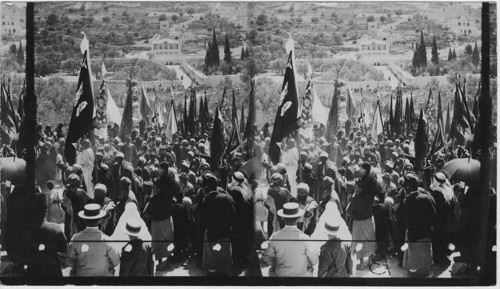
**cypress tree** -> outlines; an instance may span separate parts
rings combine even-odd
[[[453,58],[452,52],[450,47],[448,55],[448,61],[451,61]]]
[[[472,47],[469,43],[468,45],[466,45],[465,49],[465,53],[469,55],[470,56],[472,55],[473,51]]]
[[[218,44],[216,36],[215,28],[213,31],[213,37],[211,51],[211,56],[212,65],[214,66],[218,66],[220,63],[220,58]]]
[[[206,51],[205,60],[205,72],[208,72],[208,69],[211,65],[212,67],[211,49],[211,46],[209,43],[209,46]]]
[[[232,63],[231,62],[231,53],[230,46],[229,42],[228,35],[226,34],[224,50],[224,61],[228,64]]]
[[[245,58],[248,58],[250,56],[249,53],[248,46],[246,49]]]
[[[433,37],[432,50],[431,52],[432,56],[431,61],[436,65],[438,65],[439,60],[438,57],[438,50],[435,36]]]
[[[414,72],[415,74],[416,72],[416,68],[419,67],[419,54],[418,49],[416,49],[413,54],[412,65]]]
[[[419,49],[419,66],[426,67],[427,65],[426,47],[424,38],[423,33],[423,29],[421,32],[420,46]]]
[[[244,47],[242,47],[241,52],[241,54],[240,59],[243,60],[245,59],[245,51]]]
[[[473,65],[477,67],[479,64],[480,59],[477,43],[476,41],[475,45],[472,55],[472,61]]]
[[[24,52],[23,50],[21,40],[20,42],[19,49],[17,51],[16,60],[19,65],[23,65],[24,61]]]
[[[456,60],[457,58],[456,52],[454,48],[453,53],[453,59]]]

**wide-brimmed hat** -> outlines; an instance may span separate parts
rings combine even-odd
[[[326,220],[325,222],[324,231],[329,235],[337,235],[339,231],[340,227],[340,223],[335,219],[331,219],[333,220]]]
[[[305,212],[304,210],[299,208],[299,204],[297,203],[290,202],[283,205],[283,209],[280,209],[277,213],[280,217],[285,218],[297,218],[302,216]]]
[[[88,204],[84,206],[84,210],[80,211],[78,214],[79,217],[83,219],[88,219],[90,220],[95,219],[99,219],[105,216],[106,214],[105,212],[101,210],[101,206],[98,204]]]
[[[134,219],[128,219],[127,222],[125,222],[123,226],[124,228],[124,232],[128,235],[134,236],[138,236],[140,233],[142,225],[141,224],[138,220]]]

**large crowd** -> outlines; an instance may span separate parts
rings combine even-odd
[[[65,139],[62,124],[55,129],[39,126],[36,166],[36,180],[39,190],[33,202],[35,225],[26,244],[24,230],[17,224],[26,216],[24,208],[28,195],[23,184],[2,183],[1,244],[18,271],[30,278],[62,277],[63,268],[71,267],[70,276],[154,276],[156,271],[169,271],[180,261],[191,259],[209,275],[262,276],[261,266],[269,266],[269,276],[288,277],[348,277],[360,270],[368,270],[375,260],[391,255],[414,276],[429,277],[433,265],[448,265],[452,251],[459,251],[464,264],[474,264],[474,253],[468,243],[473,206],[469,200],[478,188],[478,184],[451,180],[439,170],[451,159],[469,157],[469,151],[462,146],[446,147],[427,159],[424,169],[415,171],[414,136],[391,137],[384,135],[378,140],[371,139],[369,131],[362,128],[341,129],[330,140],[318,134],[312,138],[289,138],[282,141],[281,162],[274,165],[267,154],[270,143],[269,124],[255,133],[252,153],[245,153],[241,146],[221,162],[214,162],[210,156],[210,140],[207,134],[183,138],[179,134],[168,140],[163,128],[148,127],[141,133],[137,129],[122,140],[111,132],[107,139],[82,138],[77,145],[78,156],[75,164],[69,165],[64,156]],[[3,146],[2,157],[13,156],[15,147]],[[250,162],[256,163],[251,169],[241,168]]]

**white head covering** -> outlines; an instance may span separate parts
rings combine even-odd
[[[121,249],[126,245],[129,239],[128,235],[125,232],[125,227],[127,220],[132,219],[138,220],[141,224],[141,230],[138,236],[141,240],[146,241],[152,241],[152,238],[143,219],[141,218],[136,203],[130,202],[125,205],[125,209],[119,220],[111,237],[111,241],[112,240],[121,242],[112,242],[111,245],[114,246],[121,254]]]

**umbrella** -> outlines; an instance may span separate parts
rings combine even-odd
[[[459,159],[454,159],[445,164],[441,171],[443,173],[447,176],[449,180],[454,181],[462,181],[469,184],[479,181],[480,177],[480,168],[481,164],[478,160],[467,158],[457,158]]]
[[[10,181],[13,185],[24,184],[25,182],[25,177],[26,163],[24,159],[17,158],[13,157],[6,157],[4,158],[0,158],[0,173],[1,181]]]

